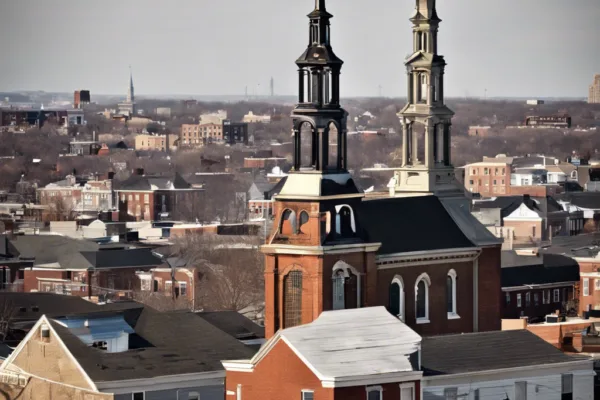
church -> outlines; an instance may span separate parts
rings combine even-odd
[[[399,114],[403,129],[402,165],[395,170],[390,182],[390,192],[368,197],[356,185],[348,169],[346,127],[347,112],[340,106],[340,75],[343,62],[333,51],[330,33],[331,14],[326,10],[325,0],[316,0],[315,8],[309,15],[309,46],[298,60],[298,103],[293,112],[294,167],[274,201],[275,226],[262,250],[265,256],[265,337],[270,338],[280,329],[311,323],[324,311],[383,306],[421,336],[499,330],[502,304],[501,291],[501,239],[496,238],[470,214],[470,201],[455,178],[451,158],[451,124],[453,113],[444,103],[444,57],[438,54],[438,28],[440,21],[433,0],[416,0],[415,12],[411,17],[414,38],[412,54],[406,59],[408,102]]]

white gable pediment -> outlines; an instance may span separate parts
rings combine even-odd
[[[508,216],[503,219],[507,220],[540,220],[542,219],[539,214],[532,210],[523,203],[514,211]]]

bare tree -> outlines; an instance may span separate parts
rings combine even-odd
[[[16,313],[16,309],[14,305],[10,300],[3,296],[0,300],[0,332],[1,342],[5,341],[10,332],[11,324]]]
[[[263,256],[259,249],[260,239],[256,237],[226,237],[198,235],[191,234],[177,239],[174,248],[176,255],[185,260],[189,266],[195,266],[198,270],[200,278],[196,288],[196,307],[214,311],[227,310],[240,311],[249,307],[259,307],[264,300]]]
[[[47,200],[44,204],[48,205],[47,219],[50,221],[72,221],[75,219],[76,213],[74,209],[74,205],[72,199],[68,197],[64,197],[60,194]]]
[[[141,291],[135,291],[133,294],[133,299],[138,302],[148,306],[158,311],[188,310],[193,309],[193,306],[186,296],[181,296],[174,298],[168,293]]]

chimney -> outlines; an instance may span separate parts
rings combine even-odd
[[[143,176],[144,176],[144,169],[142,168],[136,168],[136,175]]]
[[[108,172],[108,180],[113,180],[115,175],[115,172],[111,171],[112,172]]]

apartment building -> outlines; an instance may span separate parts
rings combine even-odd
[[[135,137],[135,151],[167,151],[176,145],[177,136],[173,135],[160,135],[144,134],[140,134]]]
[[[505,195],[510,193],[511,172],[511,164],[503,162],[488,162],[487,161],[465,165],[465,187],[469,192],[478,193],[482,196],[487,197],[491,197],[501,195]]]
[[[210,122],[211,123],[187,124],[182,125],[179,137],[180,144],[184,146],[199,147],[209,143],[221,143],[223,140],[223,125],[218,123]]]

